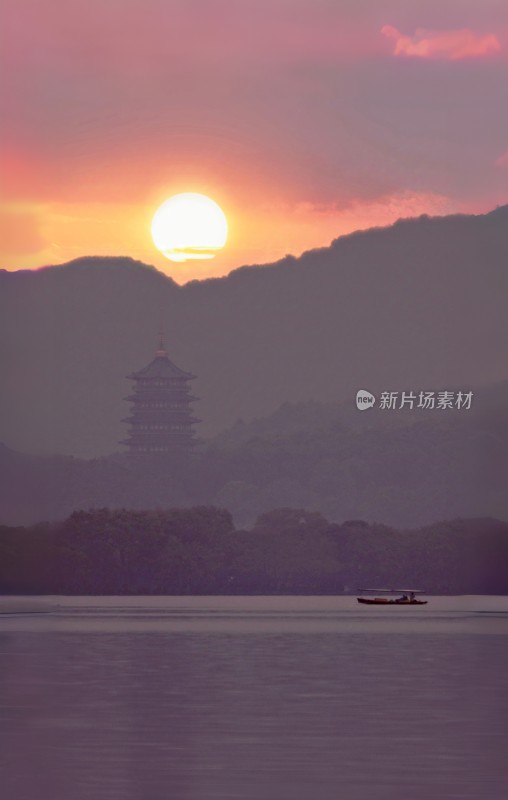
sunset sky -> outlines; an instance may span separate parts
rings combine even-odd
[[[1,158],[1,268],[12,270],[61,263],[83,255],[128,255],[156,266],[179,281],[225,273],[242,264],[262,263],[326,244],[343,233],[425,213],[483,212],[508,201],[508,6],[507,0],[100,0],[3,0],[0,13],[2,94]],[[153,246],[150,234],[151,218],[162,201],[179,192],[201,192],[219,202],[229,221],[229,243],[214,260],[175,264],[165,259]]]

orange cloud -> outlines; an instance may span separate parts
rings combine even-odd
[[[434,31],[422,28],[418,28],[413,36],[405,36],[396,28],[386,24],[381,30],[382,34],[395,41],[393,56],[410,56],[433,59],[444,59],[452,61],[470,57],[478,57],[501,51],[500,42],[494,34],[480,35],[468,29],[441,31]]]

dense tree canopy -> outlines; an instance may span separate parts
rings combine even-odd
[[[176,508],[145,511],[107,508],[75,512],[62,523],[44,523],[28,528],[0,527],[0,594],[332,594],[354,591],[361,585],[413,584],[433,593],[508,593],[508,579],[504,566],[508,561],[508,524],[494,519],[461,519],[444,522],[420,530],[402,531],[354,519],[341,525],[330,524],[321,514],[298,508],[275,509],[260,516],[251,530],[235,530],[229,511],[211,506],[198,506],[187,509]]]

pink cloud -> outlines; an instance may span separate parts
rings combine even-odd
[[[413,36],[405,36],[396,28],[390,25],[386,25],[380,30],[385,36],[395,41],[393,55],[398,56],[402,55],[433,59],[457,60],[470,57],[476,57],[498,52],[502,49],[498,38],[493,34],[480,35],[469,29],[464,29],[441,31],[434,31],[422,28],[418,28]]]
[[[508,151],[507,151],[501,155],[495,162],[497,166],[504,167],[508,167]]]

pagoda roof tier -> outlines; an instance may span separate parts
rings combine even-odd
[[[187,448],[192,447],[196,444],[195,440],[188,438],[179,441],[163,442],[150,442],[127,439],[119,440],[119,444],[130,446],[135,452],[145,452],[147,447],[149,450],[156,446],[160,448],[168,448],[162,451],[170,453],[181,447]]]
[[[145,416],[137,415],[124,418],[120,421],[134,425],[138,424],[149,423],[169,423],[174,422],[180,424],[184,423],[193,424],[203,421],[195,416],[181,415],[173,417],[149,415]]]
[[[127,376],[130,379],[138,380],[139,379],[164,378],[190,380],[194,379],[196,376],[182,370],[174,364],[166,355],[158,354],[147,366],[138,371]]]
[[[140,437],[132,436],[128,439],[122,440],[122,443],[132,446],[165,446],[170,447],[181,442],[190,442],[195,441],[194,437],[185,433],[181,433],[177,436],[171,437]]]
[[[185,438],[194,438],[194,432],[190,430],[170,432],[163,432],[159,431],[155,432],[143,431],[139,431],[134,430],[129,432],[130,442],[137,443],[150,443],[154,444],[163,443],[169,443],[178,439]]]
[[[196,441],[194,437],[183,434],[177,438],[158,439],[133,437],[123,440],[124,443],[130,446],[144,446],[149,447],[159,446],[171,448],[174,445],[179,445],[183,443],[190,443]]]
[[[124,400],[136,403],[136,402],[153,400],[158,402],[165,399],[170,400],[172,395],[178,395],[181,399],[181,403],[193,402],[199,400],[200,398],[190,394],[183,393],[186,390],[174,389],[169,392],[160,389],[157,391],[152,390],[146,391],[140,391],[135,394],[125,397]]]
[[[159,411],[149,412],[138,412],[135,410],[131,410],[131,414],[126,418],[124,418],[120,421],[132,424],[155,423],[180,423],[184,422],[195,423],[203,421],[192,414],[187,412],[169,412],[165,414]]]

